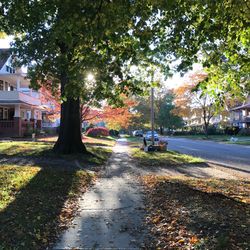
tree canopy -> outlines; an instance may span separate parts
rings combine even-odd
[[[80,136],[79,101],[94,98],[97,102],[107,98],[110,104],[120,103],[120,94],[131,92],[139,95],[147,82],[134,80],[127,66],[142,64],[149,62],[160,66],[167,75],[173,62],[176,69],[182,73],[191,67],[193,63],[199,61],[210,70],[214,68],[217,78],[220,71],[227,73],[227,78],[211,86],[211,93],[220,98],[227,89],[232,92],[236,89],[247,90],[249,85],[249,5],[247,0],[221,0],[217,1],[205,0],[183,0],[157,1],[153,0],[135,1],[126,0],[110,1],[46,0],[34,1],[2,0],[0,7],[1,12],[0,21],[3,32],[16,35],[12,47],[18,62],[29,66],[29,75],[32,80],[32,86],[38,88],[46,81],[50,80],[54,89],[60,88],[62,104],[61,113],[61,125],[59,138],[54,150],[60,152],[67,153],[84,151]],[[94,81],[89,81],[87,74],[94,75]],[[200,86],[206,91],[206,84]],[[216,90],[220,87],[221,93]]]

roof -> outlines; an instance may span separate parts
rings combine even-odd
[[[245,108],[249,108],[250,110],[250,103],[247,103],[242,105],[231,109],[231,111],[234,111],[239,110]]]
[[[11,54],[10,49],[0,49],[0,71],[10,56]]]
[[[40,105],[32,104],[19,100],[0,100],[0,104],[7,105],[23,104],[31,106],[35,106],[40,108],[43,109],[45,108],[39,106],[42,106]]]

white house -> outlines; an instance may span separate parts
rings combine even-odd
[[[0,49],[0,136],[15,136],[19,137],[24,135],[29,129],[41,129],[42,112],[43,108],[41,104],[40,93],[29,88],[30,82],[26,77],[21,68],[14,68],[12,64],[12,58],[9,49]]]
[[[231,124],[236,127],[243,128],[250,128],[250,96],[249,96],[246,101],[242,105],[235,107],[234,108],[230,110],[230,116]]]

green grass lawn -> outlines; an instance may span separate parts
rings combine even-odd
[[[38,166],[29,166],[25,167],[21,166],[5,165],[0,167],[0,232],[1,238],[0,245],[0,249],[44,249],[55,238],[58,233],[72,218],[77,208],[76,202],[80,193],[84,192],[93,180],[94,176],[82,170],[67,170],[43,169]]]
[[[244,145],[248,146],[246,145],[250,145],[250,137],[249,140],[241,140],[239,138],[239,141],[234,142],[229,141],[226,143],[231,144]]]
[[[95,139],[94,141],[90,140],[86,143],[87,149],[93,155],[79,154],[65,155],[61,155],[55,154],[52,150],[54,144],[50,142],[38,142],[16,141],[4,141],[0,142],[0,156],[5,157],[17,157],[36,158],[51,159],[52,161],[57,159],[64,160],[70,162],[74,162],[72,161],[77,160],[84,165],[86,163],[101,164],[108,158],[112,151],[111,146],[115,144],[109,141],[105,144],[102,139]],[[104,147],[101,145],[106,145]]]
[[[153,166],[159,167],[162,166],[173,166],[185,164],[190,164],[203,163],[204,161],[203,159],[183,154],[178,153],[173,151],[159,152],[145,152],[137,148],[136,149],[132,149],[132,156],[142,167]]]
[[[100,139],[90,140],[86,143],[88,151],[93,154],[57,155],[52,152],[53,143],[49,142],[6,141],[0,142],[0,157],[7,160],[0,167],[0,249],[44,249],[51,244],[62,229],[65,229],[76,213],[78,198],[94,180],[96,176],[93,171],[90,173],[84,170],[85,166],[94,170],[105,163],[112,151],[111,147],[115,143],[110,139],[102,138]],[[14,157],[19,157],[20,161],[30,159],[35,162],[34,165],[16,165],[11,163]],[[82,169],[77,168],[76,161],[81,165]],[[101,145],[105,144],[105,147],[99,147]]]

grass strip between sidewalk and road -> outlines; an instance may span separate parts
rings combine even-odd
[[[175,151],[155,152],[144,152],[144,151],[140,149],[143,143],[142,138],[134,137],[128,137],[127,139],[129,145],[131,149],[131,155],[136,162],[142,167],[154,167],[169,166],[173,166],[187,164],[195,164],[204,163],[204,160],[200,158],[189,155],[179,153]]]
[[[204,161],[203,159],[184,154],[179,153],[174,151],[158,152],[144,152],[144,151],[137,148],[134,148],[130,151],[132,152],[132,156],[137,162],[140,166],[145,167],[152,167],[171,166],[175,166],[185,164],[194,164],[203,163]]]
[[[174,249],[178,250],[201,249],[213,249],[217,250],[228,249],[248,249],[250,221],[250,181],[245,179],[228,179],[228,180],[216,178],[195,178],[191,175],[183,176],[178,175],[174,176],[158,175],[153,174],[140,177],[141,181],[145,188],[145,204],[147,211],[146,221],[151,229],[151,232],[155,239],[149,247],[153,249]],[[166,167],[170,167],[174,169],[180,167],[186,168],[191,165],[202,166],[202,164],[206,164],[205,160],[191,156],[171,151],[163,152],[145,152],[139,149],[139,140],[133,139],[129,142],[131,149],[131,156],[137,163],[139,167],[149,171],[153,168]]]
[[[189,135],[177,136],[175,135],[171,138],[181,138],[197,140],[204,140],[209,141],[222,142],[228,144],[246,145],[250,145],[250,136],[240,136],[218,135],[210,135],[207,137],[204,135]],[[233,136],[234,140],[230,140]]]

